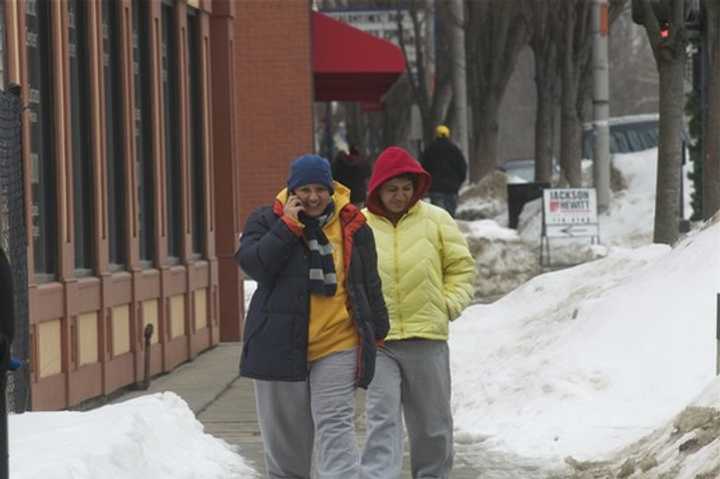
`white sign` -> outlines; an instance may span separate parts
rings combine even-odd
[[[599,232],[597,216],[597,207],[596,190],[591,188],[565,188],[561,189],[543,189],[543,211],[545,236],[565,238],[575,237],[598,236]]]

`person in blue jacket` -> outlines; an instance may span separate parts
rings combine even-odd
[[[268,478],[310,479],[314,441],[317,449],[317,478],[322,479],[360,479],[360,462],[354,427],[355,388],[368,386],[374,375],[376,348],[388,332],[389,324],[378,271],[374,237],[363,214],[351,203],[349,189],[332,179],[330,164],[325,158],[305,154],[293,162],[286,188],[279,193],[272,205],[257,209],[247,220],[236,259],[246,274],[259,283],[250,304],[245,326],[240,371],[242,376],[254,378],[258,418],[264,445]]]

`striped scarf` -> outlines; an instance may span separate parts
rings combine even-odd
[[[335,295],[337,288],[337,281],[333,258],[333,248],[323,230],[334,212],[334,203],[330,202],[324,212],[319,217],[310,217],[300,212],[299,219],[305,226],[303,234],[310,251],[309,260],[310,293],[331,297]]]

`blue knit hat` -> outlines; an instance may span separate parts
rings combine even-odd
[[[290,169],[290,175],[287,183],[288,191],[292,191],[302,186],[310,184],[319,184],[325,186],[332,194],[334,190],[333,187],[333,180],[329,161],[322,157],[315,155],[303,155],[292,161]]]

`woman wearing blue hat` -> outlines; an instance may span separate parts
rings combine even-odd
[[[317,448],[317,471],[319,479],[359,479],[360,464],[354,429],[354,399],[356,386],[367,388],[374,374],[376,344],[381,343],[390,327],[378,273],[374,237],[363,215],[350,201],[350,191],[332,179],[330,164],[325,158],[306,154],[292,162],[287,187],[277,195],[273,205],[259,208],[247,220],[236,259],[245,273],[258,283],[246,318],[240,374],[254,379],[258,417],[264,444],[267,470],[270,478],[310,478],[314,441]]]

